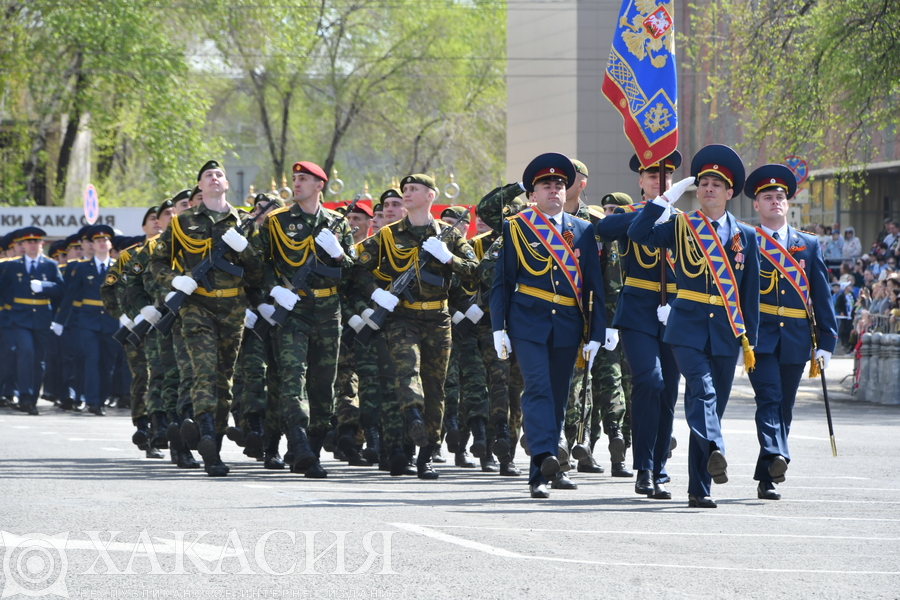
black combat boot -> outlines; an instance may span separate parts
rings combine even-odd
[[[474,457],[481,458],[487,457],[487,437],[484,418],[478,417],[473,417],[467,423],[472,436],[472,444],[469,450]]]
[[[136,429],[132,437],[132,442],[141,450],[147,450],[149,447],[149,441],[151,436],[149,420],[147,416],[142,416],[137,418],[135,423]]]
[[[459,451],[459,445],[461,438],[461,432],[459,428],[457,413],[449,413],[445,415],[444,422],[444,429],[446,433],[446,441],[449,452],[454,454]]]
[[[146,458],[160,459],[164,458],[164,454],[159,449],[151,447],[152,446],[147,445],[145,450],[145,454]]]
[[[380,437],[377,426],[373,425],[366,426],[363,430],[366,444],[366,448],[362,451],[362,457],[367,460],[373,463],[380,460],[381,452],[381,448]]]
[[[431,457],[434,451],[434,444],[427,444],[420,447],[418,456],[416,461],[417,475],[420,479],[429,480],[438,479],[438,474],[433,468],[431,464]]]
[[[219,453],[220,441],[218,441],[215,431],[215,424],[213,414],[206,412],[197,416],[197,425],[200,432],[200,441],[198,445],[198,449],[203,459],[205,470],[210,477],[227,476],[228,470],[222,462]]]
[[[495,434],[492,449],[494,454],[501,464],[510,461],[511,443],[508,422],[506,419],[495,422],[493,425]]]
[[[263,440],[264,442],[263,416],[258,413],[245,414],[247,429],[244,433],[244,454],[253,458],[263,459],[264,455]]]
[[[326,433],[323,439],[323,443],[322,448],[327,452],[334,453],[337,448],[337,444],[336,442],[337,438],[336,433],[334,428],[330,428]]]
[[[389,471],[391,476],[401,476],[409,474],[408,469],[410,459],[401,447],[394,447],[391,452],[389,459]]]
[[[189,451],[186,447],[177,453],[177,462],[176,464],[178,468],[187,469],[193,469],[198,468],[202,465],[195,459],[190,450]]]
[[[316,462],[304,472],[304,476],[310,478],[323,478],[327,477],[327,471],[322,466],[319,460],[320,453],[323,446],[324,436],[317,435],[309,437],[310,445]]]
[[[488,440],[485,456],[480,458],[481,468],[482,471],[491,473],[499,471],[499,466],[494,458],[492,450],[492,440]]]
[[[413,441],[416,446],[423,446],[428,444],[427,430],[425,425],[424,418],[419,408],[415,407],[409,407],[403,413],[408,437]]]
[[[626,448],[626,444],[620,429],[616,426],[612,426],[607,429],[609,440],[609,447],[611,463],[611,476],[625,478],[634,476],[634,473],[627,466],[625,462]]]
[[[229,440],[233,442],[238,446],[242,448],[246,446],[246,436],[244,430],[239,424],[234,426],[229,426],[226,431],[226,436]]]
[[[357,447],[356,438],[358,430],[356,425],[343,425],[339,427],[338,446],[344,456],[344,460],[346,460],[350,466],[371,466],[372,463],[361,456]]]
[[[521,476],[521,472],[514,461],[516,446],[514,441],[511,442],[511,450],[508,462],[502,462],[501,460],[499,474],[502,476]]]
[[[294,473],[303,473],[312,466],[318,462],[317,458],[312,449],[304,427],[297,425],[290,428],[287,433],[288,441],[288,445],[293,458],[291,465],[291,471]]]
[[[458,450],[455,454],[455,466],[463,468],[477,468],[475,462],[471,460],[470,456],[466,448],[469,436],[468,432],[464,432],[460,440],[460,444]]]
[[[194,420],[193,404],[189,404],[184,407],[182,422],[180,430],[182,439],[189,450],[197,450],[200,438],[200,432],[197,424]]]
[[[264,454],[264,469],[279,470],[286,468],[285,462],[283,461],[279,452],[279,446],[281,438],[281,433],[276,434],[270,434],[266,446]]]
[[[168,421],[165,412],[159,411],[153,413],[151,416],[152,428],[153,433],[150,442],[150,446],[160,449],[168,449],[168,442],[166,438],[166,434],[168,426]]]
[[[166,438],[173,455],[183,452],[186,448],[185,444],[181,437],[180,430],[181,421],[177,414],[177,412],[173,410],[168,412],[168,425],[165,432]]]

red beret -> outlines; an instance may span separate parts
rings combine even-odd
[[[351,212],[355,212],[364,214],[371,218],[373,216],[373,212],[370,206],[359,201]]]
[[[314,176],[328,183],[328,178],[323,169],[314,163],[306,161],[295,162],[292,169],[292,173],[306,173]]]

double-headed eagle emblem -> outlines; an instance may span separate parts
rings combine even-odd
[[[665,66],[669,54],[674,52],[674,27],[672,16],[671,3],[663,3],[659,4],[654,0],[634,0],[634,6],[638,12],[629,23],[626,17],[622,15],[619,26],[623,27],[622,38],[630,52],[640,61],[649,56],[651,64],[655,67],[660,68]]]

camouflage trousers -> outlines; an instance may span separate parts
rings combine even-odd
[[[453,331],[452,338],[452,346],[445,383],[445,414],[451,414],[456,411],[459,423],[464,424],[473,418],[479,417],[489,424],[489,397],[486,383],[487,379],[484,362],[479,351],[476,331],[473,330],[463,336]]]
[[[489,422],[493,424],[507,420],[512,436],[516,434],[522,424],[521,397],[525,385],[514,353],[508,360],[503,360],[498,357],[494,346],[492,328],[488,319],[487,323],[478,325],[478,346],[486,371],[488,381],[489,401]]]
[[[164,384],[164,380],[168,366],[160,355],[160,344],[158,340],[161,336],[157,330],[151,329],[144,338],[143,345],[147,364],[149,368],[148,390],[146,404],[147,415],[164,410],[162,395]]]
[[[356,367],[359,380],[360,418],[361,425],[365,427],[380,423],[382,446],[386,451],[404,445],[404,424],[398,403],[396,383],[396,371],[387,344],[386,334],[382,331],[376,331],[370,338],[369,343],[364,346],[357,344],[356,351]]]
[[[396,386],[400,413],[411,407],[419,408],[423,414],[430,444],[440,444],[445,392],[444,386],[447,375],[451,348],[450,316],[444,311],[418,311],[401,309],[391,315],[386,324],[388,348],[396,369]]]
[[[601,348],[594,362],[591,372],[588,377],[588,391],[586,395],[582,392],[586,366],[576,365],[568,402],[566,416],[566,436],[570,445],[574,444],[578,425],[580,421],[582,398],[586,396],[585,421],[584,428],[589,433],[591,441],[598,439],[604,429],[607,434],[614,430],[620,430],[626,438],[626,443],[630,445],[630,423],[626,425],[626,409],[625,394],[623,389],[622,354],[619,346],[612,353]]]
[[[359,380],[355,363],[355,352],[353,347],[344,342],[344,337],[342,336],[340,345],[334,393],[334,403],[333,412],[339,428],[343,426],[355,426],[359,425],[360,412],[358,392]]]
[[[309,429],[310,435],[323,436],[330,429],[341,332],[339,306],[334,302],[303,314],[296,312],[289,313],[284,325],[274,330],[276,355],[281,375],[281,392],[280,397],[283,429],[287,430],[296,425]]]
[[[249,414],[259,414],[264,416],[264,428],[266,433],[280,434],[282,430],[279,398],[281,385],[274,347],[275,343],[270,330],[262,339],[251,330],[245,330],[235,371],[234,386],[235,401],[232,407],[235,423],[246,429],[245,417]]]
[[[204,298],[198,301],[189,297],[181,311],[181,329],[186,350],[189,357],[193,375],[190,395],[195,414],[211,413],[215,416],[216,433],[224,435],[227,429],[229,409],[232,399],[232,383],[236,361],[243,333],[246,303],[242,296],[240,299],[228,298]]]
[[[164,336],[157,334],[156,339],[158,350],[158,359],[162,367],[164,372],[161,384],[161,400],[162,410],[167,412],[175,411],[178,403],[179,395],[179,372],[174,345],[174,335]]]
[[[138,418],[148,416],[147,407],[147,399],[149,376],[149,370],[144,348],[136,348],[130,344],[126,344],[124,351],[129,368],[131,370],[132,378],[130,389],[131,403],[131,413],[132,421],[135,425]]]
[[[180,317],[177,317],[171,333],[176,362],[176,368],[166,372],[167,386],[170,380],[176,381],[178,398],[177,405],[177,414],[183,415],[186,407],[192,406],[193,369],[184,339]]]

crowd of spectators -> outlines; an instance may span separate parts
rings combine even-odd
[[[830,274],[834,304],[839,326],[839,343],[837,351],[852,352],[861,334],[867,331],[900,332],[900,305],[897,300],[900,295],[900,224],[892,219],[885,219],[883,229],[869,248],[868,253],[863,253],[863,247],[852,226],[841,229],[839,222],[829,226],[814,224],[805,230],[815,232]]]

